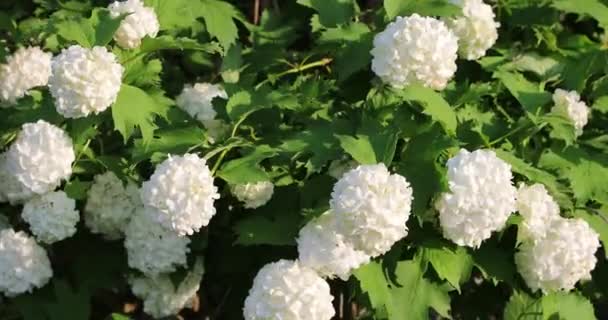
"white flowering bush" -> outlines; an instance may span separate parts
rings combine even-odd
[[[608,2],[601,0],[293,0],[271,1],[202,0],[2,0],[0,8],[0,319],[136,320],[141,319],[306,319],[383,320],[406,319],[603,319],[607,317],[608,277],[608,67]]]

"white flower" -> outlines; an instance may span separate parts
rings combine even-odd
[[[140,46],[142,39],[146,36],[153,38],[157,35],[160,26],[157,16],[152,7],[145,7],[143,3],[139,0],[128,0],[123,2],[116,1],[110,4],[108,8],[110,12],[111,17],[116,18],[123,14],[128,14],[122,21],[119,27],[114,34],[114,39],[119,46],[126,49],[132,49]]]
[[[123,68],[117,61],[116,56],[104,47],[96,47],[89,49],[73,45],[63,51],[52,60],[52,73],[49,83],[50,92],[54,98],[57,112],[68,118],[77,118],[84,117],[92,113],[97,114],[107,109],[116,99],[121,86],[121,80]]]
[[[187,84],[176,100],[176,105],[203,124],[207,130],[212,143],[221,136],[226,129],[223,121],[215,118],[217,114],[212,103],[213,99],[217,98],[228,99],[226,91],[219,85],[215,85],[208,83],[197,83],[192,86]]]
[[[332,303],[333,299],[331,295],[329,285],[311,269],[301,266],[296,261],[281,260],[266,265],[260,270],[254,279],[253,284],[245,301],[244,312],[244,320],[263,320],[272,319],[295,320],[330,320],[335,313]]]
[[[456,63],[458,46],[457,45],[457,38],[442,21],[428,17],[422,17],[416,14],[407,17],[397,17],[395,21],[389,24],[385,30],[375,36],[374,41],[374,47],[371,52],[373,57],[372,64],[372,70],[384,81],[397,88],[401,88],[413,84],[419,84],[437,90],[443,90],[457,69]]]
[[[8,167],[7,157],[7,153],[2,153],[0,156],[0,181],[3,181],[0,184],[0,202],[5,202],[7,201],[14,205],[19,204],[35,195],[32,191],[26,188],[17,178],[14,174]]]
[[[148,314],[156,318],[162,318],[177,314],[182,309],[192,302],[199,288],[204,272],[203,264],[198,260],[193,269],[182,281],[176,289],[170,277],[165,274],[154,277],[142,277],[131,279],[130,281],[132,292],[138,297],[143,300],[144,307],[144,311]]]
[[[345,242],[343,236],[336,231],[336,215],[330,211],[307,223],[300,231],[297,241],[298,245],[299,259],[301,264],[314,270],[320,275],[324,277],[334,278],[336,276],[346,281],[350,276],[353,270],[370,261],[370,257],[362,251],[354,249],[350,244]]]
[[[16,140],[10,147],[7,153],[6,164],[9,172],[13,174],[20,183],[28,190],[38,194],[43,194],[53,190],[65,179],[69,178],[72,172],[72,163],[75,159],[72,141],[65,131],[40,119],[37,123],[25,123]]]
[[[337,225],[346,242],[351,243],[355,249],[360,250],[373,257],[388,252],[394,243],[407,235],[406,223],[409,217],[411,209],[411,203],[413,199],[411,187],[405,178],[397,174],[391,174],[383,164],[375,165],[362,165],[346,173],[342,177],[334,186],[330,202],[331,209],[336,216]]]
[[[462,14],[454,18],[450,18],[445,20],[448,26],[455,34],[458,38],[459,55],[463,58],[469,60],[475,60],[483,57],[488,49],[492,47],[498,38],[497,28],[501,25],[494,20],[495,16],[490,5],[486,4],[481,0],[451,0],[451,2],[462,7]]]
[[[84,220],[86,225],[92,232],[103,234],[105,238],[112,240],[118,239],[123,236],[124,230],[132,216],[134,215],[138,207],[142,206],[137,185],[130,183],[125,187],[120,179],[113,172],[109,171],[103,174],[95,175],[94,182],[88,192],[87,202],[84,211]]]
[[[35,87],[47,85],[51,72],[51,62],[52,54],[44,52],[38,47],[19,48],[13,55],[7,57],[5,64],[0,65],[0,101],[12,103],[26,95],[29,90]]]
[[[252,183],[238,184],[232,187],[232,192],[236,197],[240,201],[244,203],[244,207],[254,209],[264,205],[270,200],[273,194],[274,186],[272,182],[268,181],[259,181],[261,182]]]
[[[584,221],[580,219],[568,219],[558,218],[553,221],[547,231],[545,237],[535,242],[526,242],[515,256],[515,260],[519,271],[530,288],[534,291],[539,289],[546,293],[562,290],[570,291],[580,279],[591,279],[590,272],[594,269],[596,262],[595,253],[600,244],[597,233]]]
[[[340,179],[343,175],[345,173],[359,166],[358,162],[354,160],[333,160],[330,164],[328,170],[328,175],[336,179]]]
[[[38,241],[49,244],[62,240],[71,236],[76,232],[76,225],[80,219],[79,212],[75,209],[76,205],[74,200],[69,198],[65,192],[61,191],[48,193],[34,198],[25,203],[22,213],[22,218],[30,225],[30,229],[36,237]]]
[[[516,209],[516,189],[512,184],[511,166],[498,158],[492,150],[478,150],[471,152],[461,149],[459,153],[447,161],[449,187],[450,191],[442,194],[436,205],[444,237],[461,246],[477,247],[494,232],[504,227],[509,216]]]
[[[553,220],[560,218],[558,205],[542,184],[536,184],[529,186],[523,184],[518,188],[517,199],[517,209],[521,216],[524,218],[520,226],[521,228],[522,239],[534,241],[543,237]]]
[[[46,251],[36,243],[34,239],[30,237],[22,231],[16,232],[11,229],[5,229],[0,231],[0,291],[6,295],[12,297],[26,292],[30,292],[35,288],[39,288],[45,285],[52,276],[53,272]]]
[[[187,237],[182,237],[171,231],[164,228],[152,219],[155,209],[151,208],[139,208],[137,212],[131,219],[125,230],[125,240],[124,244],[127,251],[129,266],[139,270],[148,276],[155,276],[161,273],[168,273],[176,270],[176,267],[181,266],[186,264],[186,256],[189,251],[188,246],[191,240]]]
[[[214,200],[219,198],[211,173],[204,159],[199,158],[196,154],[186,154],[182,156],[171,156],[157,167],[149,181],[143,183],[141,195],[144,205],[153,207],[157,209],[155,219],[165,227],[174,231],[180,235],[190,235],[202,227],[207,225],[215,213]]]
[[[580,101],[580,95],[575,91],[567,91],[560,89],[556,89],[553,95],[553,101],[555,104],[550,111],[553,113],[560,114],[571,120],[575,128],[576,134],[578,136],[582,135],[583,131],[583,127],[587,124],[588,120],[589,110],[586,104],[582,101]]]

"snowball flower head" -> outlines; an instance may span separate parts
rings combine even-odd
[[[2,292],[7,296],[12,297],[26,292],[30,292],[35,288],[39,288],[45,285],[49,281],[53,274],[50,262],[46,252],[42,247],[37,244],[35,240],[22,231],[16,232],[11,229],[5,229],[0,231],[0,292]]]
[[[517,199],[517,210],[524,219],[520,226],[521,230],[522,239],[527,240],[534,241],[543,237],[550,226],[553,220],[560,218],[558,205],[542,184],[536,184],[529,186],[523,184],[518,188]]]
[[[206,226],[215,213],[214,200],[219,198],[211,173],[204,160],[193,154],[186,154],[182,156],[171,156],[157,167],[150,180],[143,184],[141,193],[144,204],[157,209],[155,219],[165,227],[172,230],[180,235],[189,235],[199,230],[202,226]]]
[[[362,165],[344,174],[334,186],[331,196],[330,205],[331,209],[336,216],[337,228],[344,237],[345,241],[352,244],[355,249],[360,250],[371,256],[378,256],[388,251],[394,243],[407,235],[406,223],[409,217],[411,209],[411,203],[413,199],[411,187],[405,178],[397,174],[390,174],[384,164]]]
[[[232,187],[232,193],[236,196],[239,201],[244,202],[244,207],[254,209],[264,205],[270,200],[273,194],[274,186],[272,182],[268,181],[259,181],[261,182],[252,183],[238,184]]]
[[[177,314],[182,309],[192,302],[199,288],[204,271],[202,262],[198,261],[193,269],[183,280],[178,287],[174,286],[173,282],[169,276],[165,274],[154,277],[143,277],[135,278],[130,280],[131,288],[132,292],[138,297],[143,300],[144,307],[143,308],[146,313],[156,318],[162,318]]]
[[[0,156],[0,181],[3,181],[0,184],[0,202],[9,202],[14,205],[22,202],[36,195],[30,190],[25,187],[16,177],[13,172],[12,173],[8,167],[7,154],[3,152]]]
[[[469,60],[475,60],[483,57],[488,49],[492,47],[498,38],[497,28],[501,25],[494,20],[495,16],[490,5],[486,4],[481,0],[451,0],[451,2],[462,7],[462,14],[454,18],[450,18],[445,20],[448,26],[455,34],[458,38],[459,55],[463,58]]]
[[[79,220],[79,213],[75,208],[76,205],[74,200],[68,197],[66,193],[62,191],[48,193],[34,198],[25,203],[22,213],[22,217],[29,225],[32,232],[40,242],[50,244],[62,240],[71,236],[76,232],[76,225]]]
[[[43,194],[53,190],[65,179],[69,178],[72,172],[72,163],[75,159],[72,141],[65,131],[40,119],[35,123],[25,123],[16,140],[7,151],[7,168],[26,189],[38,194]]]
[[[91,49],[84,48],[80,46],[73,45],[63,51],[52,60],[52,75],[49,81],[50,92],[54,98],[57,112],[67,118],[77,118],[84,117],[92,113],[96,114],[105,110],[115,102],[121,86],[121,80],[123,68],[118,62],[115,55],[103,47],[98,46]]]
[[[212,143],[222,135],[226,129],[224,122],[219,119],[215,119],[217,113],[214,109],[212,102],[215,98],[227,99],[228,96],[225,90],[219,85],[215,85],[208,83],[197,83],[193,85],[186,85],[181,93],[176,99],[176,105],[194,118],[201,122],[205,127]]]
[[[301,264],[314,270],[321,276],[331,278],[338,277],[346,281],[350,276],[353,270],[370,261],[370,256],[361,251],[355,249],[349,244],[344,241],[344,237],[336,231],[336,215],[330,211],[325,213],[319,217],[310,221],[301,229],[297,240],[298,246],[299,260]]]
[[[461,149],[458,154],[447,162],[449,191],[441,195],[436,205],[444,237],[461,246],[477,247],[494,232],[504,227],[509,216],[516,209],[516,189],[512,184],[512,178],[511,167],[489,150],[477,150],[473,152]]]
[[[553,95],[553,102],[556,104],[552,107],[551,112],[562,115],[571,120],[575,128],[576,134],[578,136],[582,135],[583,131],[583,127],[587,124],[588,120],[589,110],[586,104],[582,101],[580,101],[580,95],[575,91],[567,91],[557,88]]]
[[[113,172],[109,171],[102,174],[96,175],[92,184],[88,192],[87,202],[84,211],[84,218],[86,226],[94,233],[103,234],[105,238],[112,240],[122,238],[125,227],[138,208],[142,206],[137,186],[132,183],[128,183],[126,187]]]
[[[123,2],[116,1],[110,4],[108,8],[110,12],[111,17],[116,18],[123,14],[129,14],[122,20],[120,25],[114,35],[114,39],[119,46],[126,49],[132,49],[140,46],[142,40],[146,35],[152,38],[156,37],[159,30],[159,22],[153,8],[149,7],[145,7],[141,0],[128,0]]]
[[[372,64],[372,70],[384,81],[397,88],[401,88],[413,84],[419,84],[437,90],[443,90],[457,69],[456,63],[458,46],[456,37],[452,31],[448,29],[444,22],[430,17],[422,17],[416,14],[406,17],[397,17],[395,21],[389,24],[385,30],[375,36],[374,41],[374,47],[371,52],[373,57]]]
[[[580,279],[591,279],[590,272],[594,269],[596,262],[595,253],[600,244],[598,234],[584,221],[580,219],[567,219],[559,218],[554,220],[543,238],[538,241],[525,243],[515,255],[515,260],[519,271],[530,289],[534,291],[539,289],[546,293],[562,290],[570,291]]]
[[[333,299],[331,295],[329,285],[311,269],[301,266],[296,261],[281,260],[266,265],[260,270],[254,279],[253,285],[245,301],[244,310],[244,319],[249,320],[282,319],[287,320],[330,320],[335,313],[332,303]]]
[[[17,99],[21,98],[26,95],[29,90],[35,87],[46,85],[51,74],[51,62],[52,54],[44,52],[38,47],[19,48],[13,55],[7,57],[5,64],[0,65],[0,101],[11,103],[15,103]]]
[[[155,276],[161,273],[166,273],[175,271],[177,266],[181,266],[186,264],[186,256],[189,251],[188,246],[191,240],[187,237],[182,237],[171,231],[164,228],[151,218],[156,215],[154,208],[139,208],[136,213],[131,219],[125,230],[125,240],[124,244],[127,251],[129,266],[139,270],[149,276]]]

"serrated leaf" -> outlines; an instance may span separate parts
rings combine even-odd
[[[441,279],[446,280],[455,288],[460,292],[460,284],[465,283],[470,277],[473,266],[473,257],[462,247],[458,247],[452,248],[444,243],[438,241],[431,243],[424,243],[421,248],[422,256],[423,259],[431,264]]]
[[[146,37],[142,40],[142,44],[139,48],[140,53],[144,53],[162,50],[192,50],[203,51],[209,53],[216,53],[221,51],[216,42],[205,43],[201,43],[189,38],[176,38],[166,35],[168,36],[161,36],[153,38]]]
[[[608,26],[608,8],[605,4],[600,1],[596,0],[578,0],[575,2],[568,0],[552,0],[552,6],[556,9],[581,15],[587,15],[592,17],[598,21],[604,27]]]
[[[452,108],[443,98],[440,94],[429,88],[418,85],[411,85],[398,92],[401,97],[406,100],[416,102],[422,106],[423,112],[442,125],[448,134],[452,135],[456,132],[457,124],[456,114]]]
[[[383,163],[388,166],[392,161],[395,151],[398,138],[398,131],[393,128],[384,128],[379,124],[370,119],[366,119],[356,135],[354,137],[349,135],[335,135],[340,142],[341,147],[357,161],[361,164],[370,164]]]
[[[86,48],[92,48],[95,42],[95,31],[89,20],[82,18],[77,19],[73,19],[65,20],[53,23],[53,27],[56,29],[57,35],[66,40],[72,42],[74,42]]]
[[[509,91],[518,101],[526,111],[534,115],[537,115],[543,106],[551,101],[551,94],[542,90],[539,84],[536,84],[528,80],[522,75],[518,73],[514,73],[501,70],[494,73],[494,77],[499,79]]]
[[[355,11],[355,4],[353,0],[298,0],[297,3],[314,9],[318,12],[319,22],[324,26],[330,28],[349,22],[353,16]]]
[[[241,68],[243,64],[242,51],[241,45],[237,43],[231,47],[223,58],[220,72],[224,81],[228,83],[236,83],[239,81]]]
[[[157,15],[161,30],[188,28],[194,24],[197,18],[201,17],[204,9],[199,1],[187,0],[143,0],[147,7],[148,6],[152,7]]]
[[[323,31],[319,39],[320,44],[328,47],[328,50],[334,58],[334,63],[335,69],[338,75],[338,80],[342,81],[346,79],[351,75],[361,70],[366,69],[370,62],[370,52],[373,46],[373,35],[368,26],[360,22],[356,22]]]
[[[236,184],[269,180],[268,174],[259,166],[260,162],[277,154],[277,151],[268,145],[259,145],[249,153],[236,159],[226,162],[217,173],[217,176],[232,184]]]
[[[128,14],[121,15],[115,18],[111,17],[109,10],[105,9],[95,9],[92,14],[90,21],[95,30],[95,40],[93,45],[98,46],[104,46],[108,44],[112,39],[116,30],[118,29],[122,21]]]
[[[482,243],[481,247],[473,252],[474,265],[481,270],[485,277],[491,279],[494,283],[505,282],[512,285],[515,281],[516,273],[516,267],[513,258],[512,252],[508,252],[497,245],[496,241],[490,239]]]
[[[548,320],[560,319],[561,320],[594,320],[596,319],[593,306],[586,298],[576,293],[557,292],[542,297],[543,319]]]
[[[170,154],[182,154],[186,152],[192,147],[201,144],[204,140],[205,134],[203,130],[195,126],[188,127],[157,130],[154,134],[153,139],[145,145],[142,139],[137,139],[134,141],[133,156],[133,161],[138,162],[147,159],[155,153]]]
[[[503,318],[505,320],[541,320],[543,315],[542,308],[541,300],[532,298],[524,292],[518,291],[514,291],[509,300],[504,311]]]
[[[82,181],[77,177],[69,182],[64,186],[64,191],[68,197],[77,200],[85,200],[87,197],[87,192],[92,183],[93,182]]]
[[[459,14],[462,9],[446,0],[427,0],[423,1],[417,0],[384,0],[384,7],[390,20],[398,16],[408,16],[414,13],[417,13],[423,16],[451,16]]]
[[[116,101],[112,107],[112,114],[115,129],[122,134],[125,144],[132,135],[135,128],[139,128],[141,132],[143,144],[147,144],[152,140],[154,131],[157,127],[154,123],[154,118],[158,115],[162,114],[166,112],[167,106],[157,102],[154,98],[144,91],[136,87],[125,84],[122,84],[121,88]]]
[[[572,120],[561,114],[550,113],[542,117],[541,121],[545,122],[551,126],[550,137],[555,139],[564,141],[567,147],[575,143],[577,137],[576,134],[576,130],[572,121]]]
[[[216,0],[202,0],[203,11],[201,13],[205,22],[205,24],[210,35],[216,37],[222,46],[225,52],[227,52],[231,45],[235,42],[238,35],[238,29],[233,19],[237,17],[238,12],[230,3]]]
[[[589,51],[583,51],[567,60],[561,76],[563,80],[562,85],[563,89],[575,90],[578,92],[582,92],[586,86],[587,80],[595,74],[602,72],[603,68],[607,61],[606,53],[602,50],[593,50]]]

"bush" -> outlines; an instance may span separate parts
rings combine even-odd
[[[149,319],[153,318],[214,319],[600,319],[608,317],[608,268],[606,264],[608,233],[608,91],[606,37],[608,2],[603,0],[508,0],[483,2],[479,0],[287,0],[283,1],[173,0],[130,0],[116,4],[100,0],[7,0],[0,3],[0,218],[0,282],[2,319]]]

